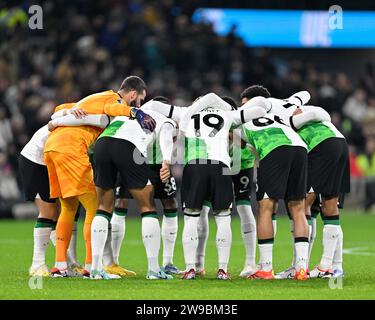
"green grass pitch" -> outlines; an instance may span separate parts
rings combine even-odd
[[[141,226],[140,219],[128,218],[126,228],[126,234],[121,253],[122,265],[137,272],[136,278],[107,281],[96,281],[73,278],[65,279],[43,279],[42,289],[30,290],[29,285],[28,268],[31,262],[32,246],[33,221],[0,220],[0,299],[143,299],[147,300],[162,299],[281,299],[375,299],[375,216],[343,212],[341,220],[344,232],[344,267],[346,275],[343,281],[342,289],[330,289],[328,280],[320,279],[313,279],[303,282],[288,280],[267,281],[242,279],[238,277],[244,263],[244,250],[240,233],[240,223],[237,217],[232,219],[233,241],[229,270],[233,278],[232,282],[215,280],[217,258],[214,238],[216,230],[215,222],[210,220],[210,237],[207,248],[206,277],[192,281],[184,281],[177,278],[170,281],[150,281],[145,279],[147,261],[141,238]],[[278,229],[274,249],[274,272],[290,266],[292,250],[288,219],[282,216],[278,221]],[[322,221],[318,218],[318,235],[313,252],[311,266],[318,263],[321,253]],[[175,264],[183,269],[183,254],[181,241],[182,219],[180,219],[179,234],[175,250]],[[81,262],[85,254],[81,230],[78,241],[78,251]],[[49,246],[47,264],[52,267],[54,255],[52,244]],[[83,227],[81,220],[79,231]]]

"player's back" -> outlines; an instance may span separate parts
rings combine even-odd
[[[112,100],[116,100],[116,98],[120,104],[122,100],[122,99],[120,95],[112,90],[108,90],[101,92],[92,94],[84,98],[77,102],[75,106],[76,108],[80,108],[87,112],[87,113],[94,114],[104,114],[104,107],[107,101]]]
[[[118,116],[113,119],[110,124],[105,130],[99,138],[108,137],[126,140],[134,144],[143,155],[147,157],[147,150],[148,146],[152,143],[159,134],[161,128],[164,123],[172,121],[161,114],[155,111],[150,111],[146,112],[151,116],[152,116],[156,123],[155,131],[151,132],[143,129],[136,120],[125,116]]]
[[[286,123],[287,119],[274,114],[269,113],[262,117],[253,120],[246,123],[242,126],[248,142],[253,145],[259,156],[260,161],[265,156],[274,149],[282,145],[299,146],[306,148],[305,144],[299,135],[290,127]]]
[[[345,138],[342,134],[335,126],[332,122],[328,121],[322,122],[310,122],[302,127],[297,131],[304,141],[308,147],[309,151],[321,142],[328,138],[334,137],[341,138]],[[293,114],[295,110],[299,107],[301,108],[303,112],[307,111],[315,106],[306,105],[298,106],[294,104],[287,100],[271,98],[266,99],[271,102],[271,107],[270,114],[276,114],[283,117],[287,121]]]
[[[30,140],[24,147],[21,152],[22,155],[28,159],[44,166],[44,162],[43,155],[45,143],[48,137],[48,133],[49,133],[47,124],[35,132],[34,134]]]
[[[213,108],[207,108],[191,116],[191,117],[188,121],[185,132],[185,164],[196,159],[207,159],[221,161],[229,167],[230,165],[230,159],[228,151],[229,137],[229,131],[232,125],[233,121],[228,112],[221,109]]]
[[[91,126],[78,126],[76,127],[58,127],[52,132],[50,134],[46,142],[45,151],[55,151],[72,154],[82,153],[86,153],[88,148],[97,138],[103,130],[102,128]],[[116,99],[122,100],[118,94],[111,90],[97,93],[88,96],[82,99],[75,104],[75,108],[81,108],[89,114],[105,114],[104,108],[106,101]]]
[[[71,154],[75,155],[79,153],[81,154],[84,153],[85,155],[89,147],[97,138],[103,130],[102,128],[91,126],[79,126],[75,127],[60,127],[56,128],[53,132],[51,132],[46,142],[44,150],[46,152],[51,151],[55,151],[63,153]]]

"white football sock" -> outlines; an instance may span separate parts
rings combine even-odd
[[[272,219],[273,231],[273,235],[274,239],[276,237],[277,229],[277,222],[276,218],[274,219]]]
[[[316,218],[312,217],[311,218],[311,231],[309,239],[309,262],[310,260],[312,251],[314,243],[316,236],[316,231],[317,223]]]
[[[42,227],[40,228],[34,228],[33,236],[34,240],[33,258],[32,262],[32,266],[35,270],[44,264],[45,264],[45,258],[46,252],[50,238],[51,233],[52,229],[51,227]]]
[[[294,240],[294,222],[291,218],[289,221],[290,221],[290,229],[291,235],[293,246],[293,253],[292,264],[290,265],[294,266],[296,262],[296,254]]]
[[[118,215],[114,212],[111,219],[111,225],[112,229],[111,234],[112,244],[112,248],[114,263],[119,265],[119,257],[122,244],[125,235],[126,227],[126,218],[127,217]]]
[[[148,271],[159,272],[160,270],[158,259],[159,254],[161,237],[160,232],[160,226],[155,212],[156,217],[150,216],[142,216],[142,235],[143,243],[145,247],[148,261]]]
[[[110,226],[109,224],[108,234],[104,248],[103,253],[103,265],[106,267],[110,266],[115,263],[113,258],[112,243],[112,231]]]
[[[186,267],[186,271],[193,269],[195,270],[195,266],[196,258],[198,243],[198,229],[199,215],[199,211],[197,212],[188,212],[193,216],[184,215],[184,226],[182,236],[183,248]]]
[[[306,240],[306,242],[295,242],[294,246],[295,248],[294,250],[296,254],[296,261],[294,267],[295,267],[297,271],[303,268],[306,272],[307,268],[308,256],[309,244]]]
[[[198,224],[198,243],[196,261],[196,267],[202,269],[204,269],[205,263],[205,254],[207,242],[209,234],[209,221],[208,214],[209,216],[210,207],[204,205],[201,210],[199,219]]]
[[[109,224],[108,219],[100,215],[96,215],[93,220],[91,228],[91,232],[92,254],[92,270],[96,270],[100,271],[104,268],[102,262],[104,249],[108,234]]]
[[[332,268],[333,259],[337,244],[338,239],[340,234],[341,226],[338,225],[326,224],[323,229],[323,252],[319,267],[324,270]]]
[[[173,264],[173,259],[175,243],[177,238],[178,224],[178,220],[177,215],[174,217],[168,217],[164,215],[163,217],[161,231],[163,243],[163,266],[165,266],[169,264]]]
[[[66,261],[62,261],[64,262],[55,262],[55,267],[60,270],[66,270],[68,266]]]
[[[55,245],[56,247],[56,230],[52,230],[50,235],[50,239],[54,247]]]
[[[241,220],[241,230],[242,238],[244,243],[246,255],[246,260],[244,264],[254,266],[256,263],[256,243],[257,239],[256,230],[256,223],[255,218],[253,214],[252,209],[250,204],[248,205],[244,204],[242,205],[237,205],[237,210]]]
[[[232,240],[231,221],[230,211],[229,210],[223,215],[215,215],[215,220],[217,225],[216,244],[218,255],[218,262],[219,268],[227,272]]]
[[[333,268],[336,269],[343,269],[342,262],[343,264],[343,232],[341,226],[338,227],[340,227],[339,232],[339,236],[338,238],[336,247],[333,260]]]
[[[272,269],[272,257],[273,243],[267,243],[263,244],[258,244],[260,256],[260,266],[261,270],[266,271],[271,271]]]
[[[69,245],[67,252],[68,262],[71,263],[77,263],[77,250],[76,252],[77,246],[77,221],[74,221],[73,226],[71,239]]]

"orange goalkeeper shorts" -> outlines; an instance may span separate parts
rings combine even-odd
[[[66,198],[76,196],[95,191],[95,188],[93,176],[93,170],[87,155],[73,155],[52,151],[44,152],[44,159],[47,166],[50,186],[50,198]]]

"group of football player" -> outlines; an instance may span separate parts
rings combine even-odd
[[[234,203],[240,218],[242,237],[246,253],[245,266],[239,276],[251,279],[297,279],[340,277],[344,276],[342,264],[343,233],[340,225],[339,210],[350,184],[348,150],[344,136],[335,128],[328,113],[321,107],[308,105],[311,96],[305,91],[298,92],[287,99],[275,99],[264,86],[253,85],[242,91],[240,106],[233,98],[209,93],[198,98],[188,107],[175,106],[165,97],[158,96],[146,102],[146,85],[140,77],[129,76],[122,83],[117,93],[111,90],[90,95],[75,103],[68,103],[57,106],[50,122],[38,130],[22,151],[20,157],[20,172],[26,199],[34,202],[40,212],[34,228],[34,244],[33,261],[29,271],[31,276],[71,277],[78,276],[94,279],[115,279],[136,274],[120,266],[119,256],[125,233],[128,199],[135,199],[142,218],[142,238],[148,261],[147,279],[172,279],[175,274],[186,280],[205,275],[205,256],[209,221],[208,216],[211,209],[217,226],[216,245],[218,256],[217,279],[226,280],[231,279],[228,269],[232,240],[231,215]],[[275,275],[273,271],[273,244],[277,228],[276,211],[280,200],[284,201],[290,220],[293,245],[293,258],[291,266]],[[174,249],[178,231],[178,207],[176,182],[171,172],[175,157],[174,146],[183,143],[183,173],[181,187],[181,205],[184,215],[182,237],[185,265],[184,271],[179,270],[173,263]],[[320,264],[309,271],[309,261],[316,234],[316,219],[320,212],[323,220],[323,250]],[[86,255],[84,267],[78,263],[76,254],[77,222],[81,206],[85,209],[84,232]],[[46,249],[50,239],[56,247],[56,265],[50,271],[45,263]],[[257,215],[256,220],[250,202],[252,181],[256,181]],[[154,199],[160,199],[163,209],[161,228]],[[161,242],[163,243],[163,264],[159,266],[159,254]],[[257,242],[260,256],[257,264],[256,255]]]

